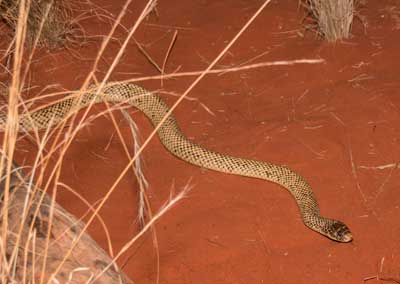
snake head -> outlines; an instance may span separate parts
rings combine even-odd
[[[348,242],[352,241],[353,237],[351,232],[349,229],[343,222],[335,220],[332,220],[332,222],[330,226],[329,231],[327,234],[328,237],[336,241],[341,242]]]

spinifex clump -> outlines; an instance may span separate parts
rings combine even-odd
[[[26,36],[26,43],[31,46],[35,41],[38,36],[39,38],[38,44],[42,46],[54,47],[63,45],[68,35],[71,31],[72,21],[72,10],[69,4],[61,0],[32,0],[28,6],[26,2],[26,10],[28,14]],[[2,0],[0,3],[0,16],[15,32],[18,19],[21,16],[19,6],[22,0]]]
[[[312,29],[317,31],[322,37],[331,42],[333,42],[339,39],[344,39],[349,37],[355,13],[354,8],[356,0],[301,0],[301,4],[305,7],[307,14],[313,19]]]

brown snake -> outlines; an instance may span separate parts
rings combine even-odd
[[[198,166],[226,173],[262,179],[279,184],[290,192],[296,201],[299,208],[304,224],[311,229],[339,242],[348,242],[352,240],[352,234],[346,225],[340,221],[326,218],[320,215],[318,204],[314,196],[312,189],[303,177],[286,167],[266,162],[229,156],[206,149],[188,140],[181,132],[174,117],[169,116],[158,130],[158,135],[162,143],[172,154],[185,161]],[[88,106],[91,102],[96,103],[105,101],[112,102],[123,102],[134,106],[143,112],[151,121],[154,126],[158,124],[168,112],[169,108],[160,97],[136,85],[128,83],[107,84],[100,94],[96,96],[96,91],[92,89],[84,93],[79,101],[75,98],[70,98],[46,107],[27,115],[22,115],[19,122],[21,130],[28,131],[35,129],[45,129],[50,124],[55,125],[66,117],[71,111]],[[3,130],[8,116],[4,112],[0,112],[0,130]]]

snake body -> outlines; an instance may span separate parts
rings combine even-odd
[[[352,234],[346,225],[340,221],[327,218],[320,215],[319,207],[311,187],[303,177],[290,169],[286,167],[266,162],[229,156],[203,148],[187,139],[181,131],[174,117],[170,115],[159,128],[158,135],[163,145],[173,154],[181,159],[197,166],[226,173],[262,179],[279,184],[290,192],[297,204],[304,224],[311,229],[339,242],[348,242],[352,240]],[[79,101],[75,98],[70,98],[36,111],[27,115],[21,115],[19,123],[22,130],[29,131],[48,128],[49,124],[55,125],[63,119],[75,108],[83,108],[92,103],[97,103],[105,101],[116,103],[123,102],[134,106],[144,113],[150,120],[154,126],[158,125],[163,118],[168,113],[169,108],[159,96],[131,83],[107,84],[100,92],[92,89],[84,93]],[[5,112],[0,112],[0,129],[4,129],[7,118]]]

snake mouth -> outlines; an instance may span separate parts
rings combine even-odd
[[[343,242],[348,243],[346,242],[351,242],[353,240],[353,236],[351,232],[350,231],[346,232],[343,236],[342,234],[342,239],[339,241]]]

